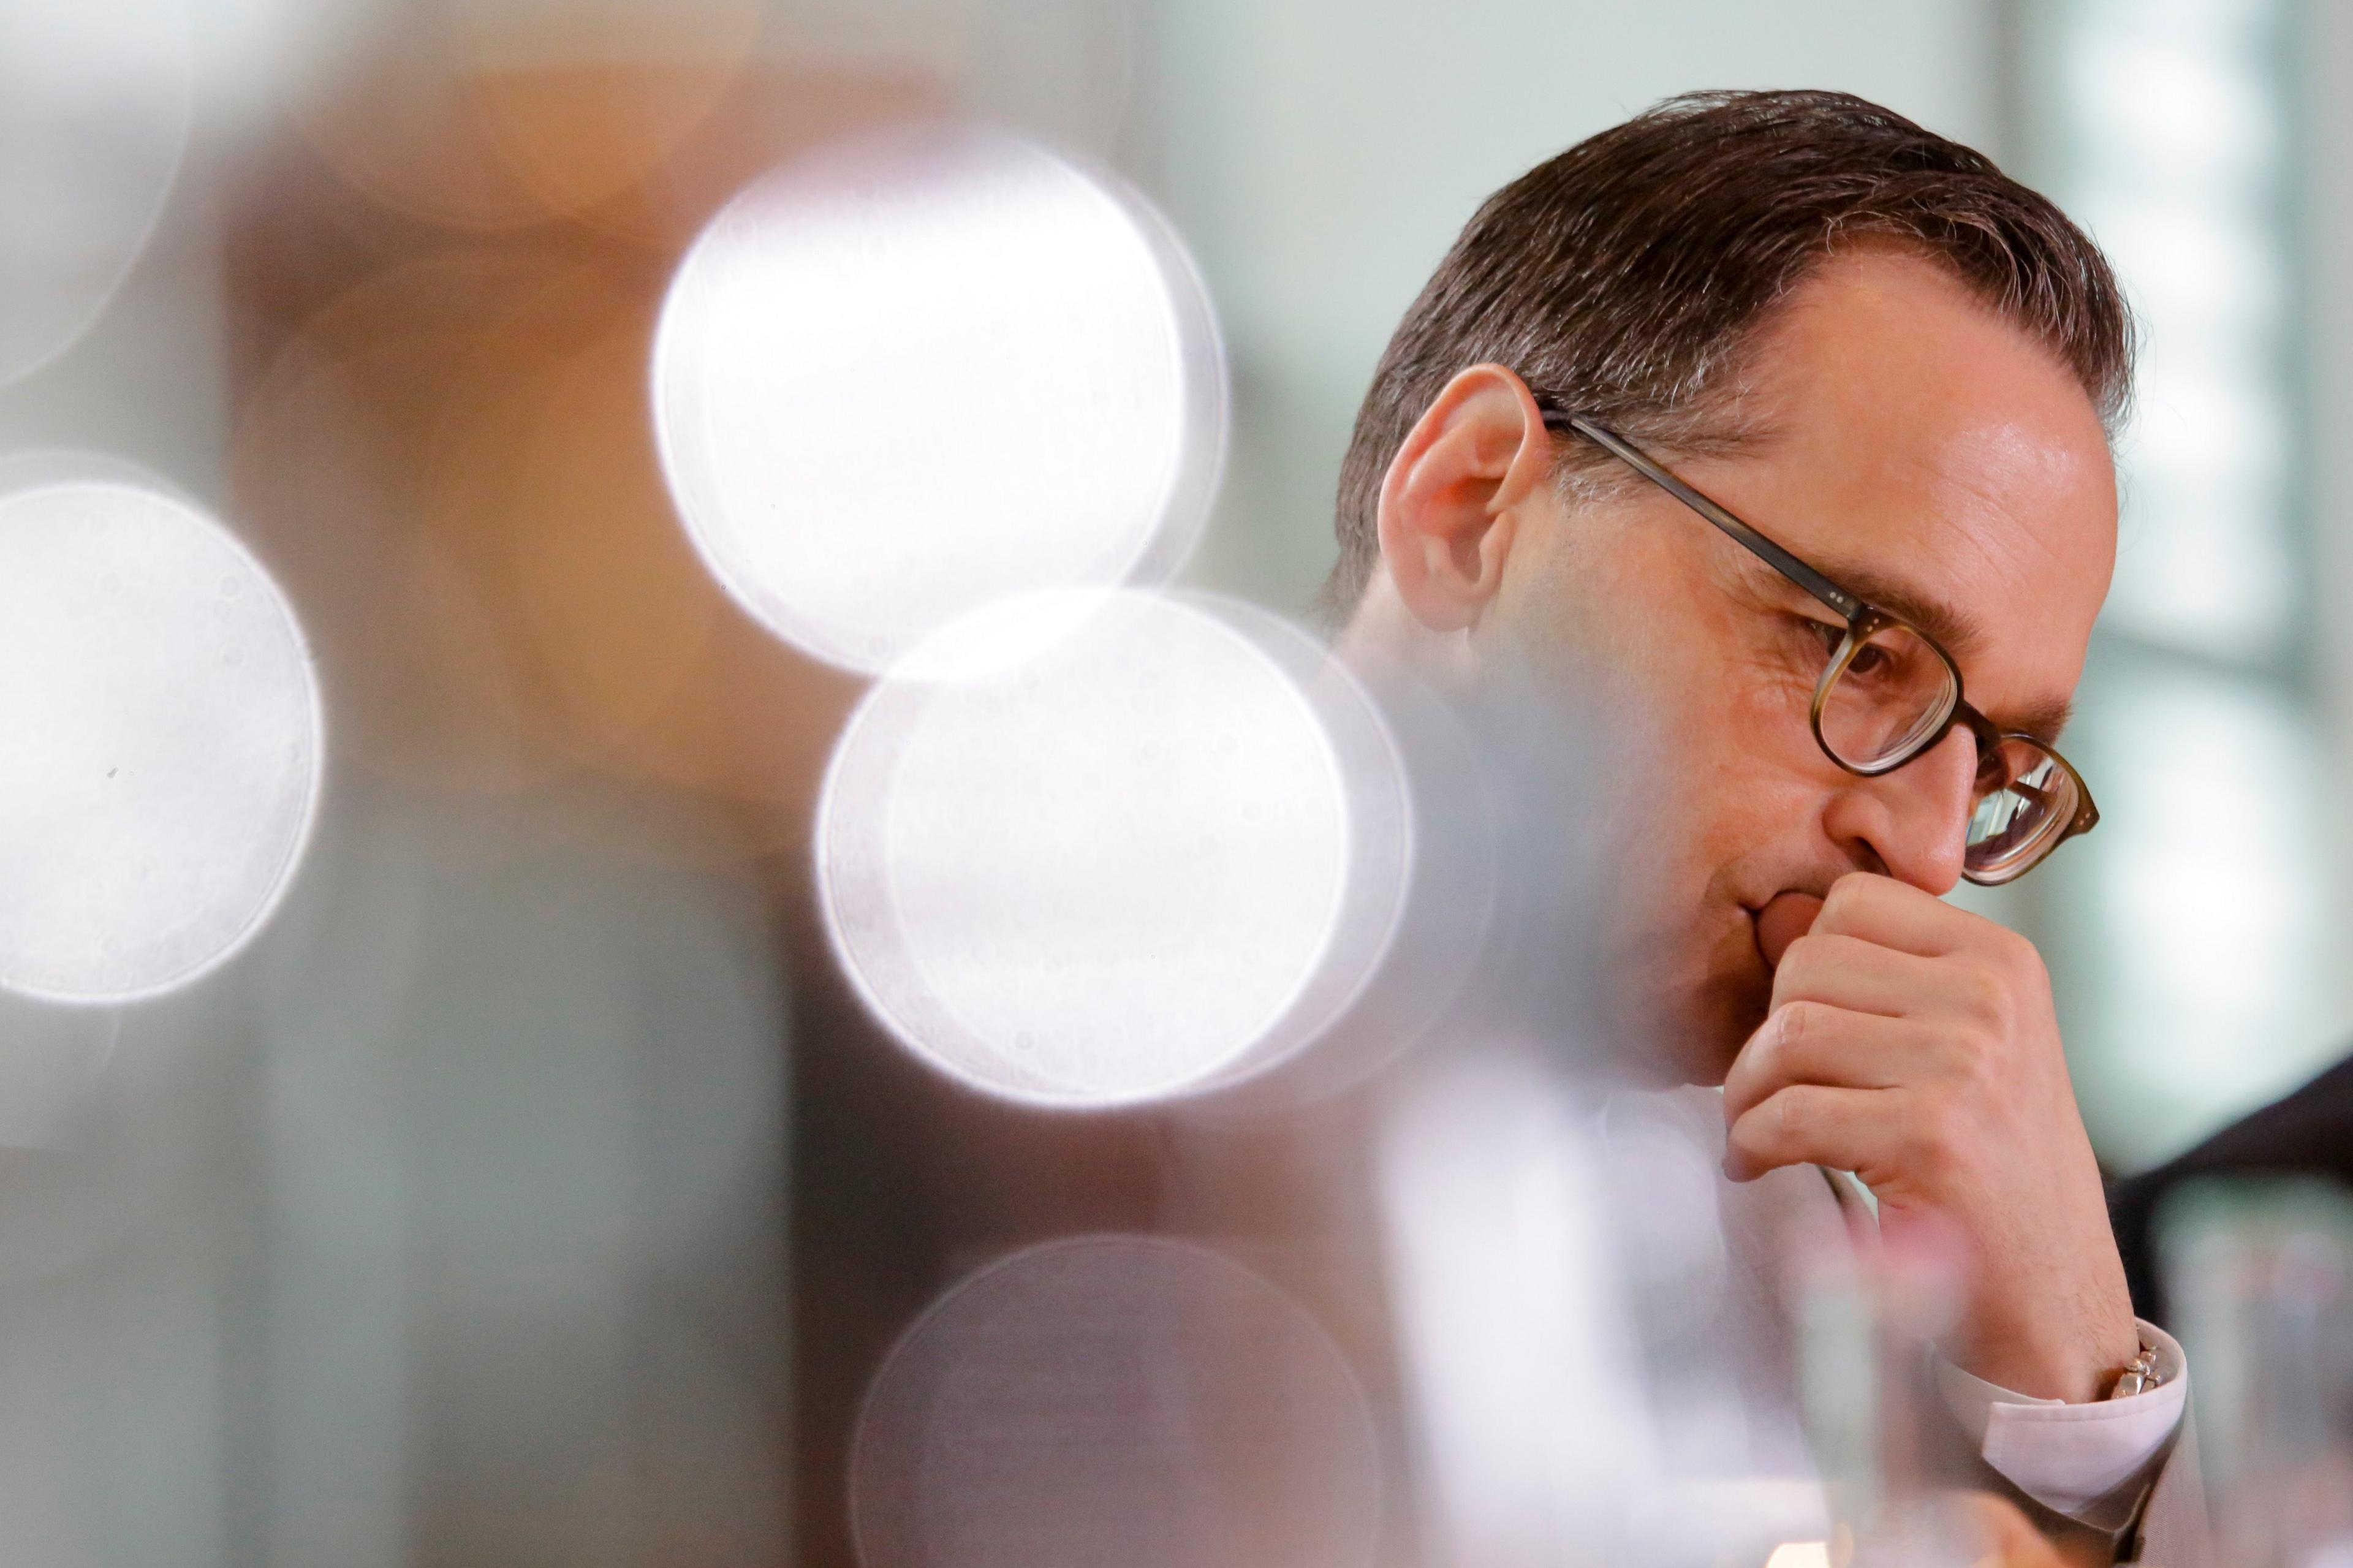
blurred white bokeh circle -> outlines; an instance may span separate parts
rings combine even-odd
[[[193,110],[193,45],[183,0],[0,0],[0,386],[25,378],[70,350],[100,317],[154,231],[182,162]]]
[[[189,983],[225,961],[259,929],[290,881],[317,812],[322,765],[322,718],[315,673],[302,631],[276,584],[235,538],[192,505],[153,488],[111,478],[47,482],[0,493],[0,988],[58,1003],[113,1002],[155,994]]]
[[[851,1456],[852,1530],[864,1568],[1229,1568],[1239,1564],[1359,1568],[1372,1560],[1380,1527],[1382,1479],[1377,1441],[1363,1389],[1339,1347],[1306,1310],[1263,1279],[1208,1248],[1163,1238],[1102,1235],[1060,1240],[1011,1255],[956,1285],[901,1339],[869,1389]]]
[[[1197,541],[1222,466],[1229,416],[1224,356],[1205,289],[1172,230],[1136,194],[997,130],[942,123],[904,126],[832,146],[767,174],[722,211],[692,247],[670,287],[653,355],[653,405],[664,473],[689,534],[722,584],[764,625],[812,656],[874,673],[961,614],[1018,592],[1166,580]]]
[[[836,949],[872,1010],[912,1050],[976,1089],[1036,1103],[1099,1109],[1199,1092],[1260,1069],[1308,1040],[1356,994],[1393,933],[1409,853],[1402,781],[1375,717],[1310,639],[1260,612],[1209,600],[1117,590],[1009,600],[962,620],[920,648],[867,697],[839,742],[820,799],[817,834],[820,897]]]

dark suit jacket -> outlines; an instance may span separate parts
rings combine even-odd
[[[2282,1100],[2252,1113],[2168,1163],[2113,1185],[2110,1195],[2111,1215],[2138,1314],[2171,1330],[2154,1251],[2153,1226],[2157,1211],[2164,1197],[2186,1179],[2204,1175],[2307,1174],[2332,1177],[2353,1187],[2353,1058],[2348,1058]]]

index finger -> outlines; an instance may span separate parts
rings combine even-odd
[[[1919,957],[1945,957],[1970,947],[1969,926],[1977,918],[1917,888],[1887,877],[1866,872],[1851,872],[1832,885],[1810,933],[1844,935]]]

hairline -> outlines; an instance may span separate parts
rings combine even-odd
[[[1798,113],[1822,108],[1814,99],[1842,100],[1829,107],[1897,121],[1956,154],[1956,167],[1943,170],[1966,184],[1991,175],[2029,208],[1991,220],[1951,219],[1960,232],[1993,237],[2012,265],[1994,266],[1942,226],[1938,208],[1853,210],[1831,216],[1745,318],[1724,327],[1672,383],[1622,388],[1634,396],[1584,410],[1662,453],[1692,456],[1736,451],[1750,444],[1736,410],[1742,390],[1765,339],[1803,287],[1830,264],[1860,252],[1884,251],[1924,261],[1957,283],[1985,310],[2049,353],[2087,397],[2112,450],[2131,398],[2132,319],[2095,245],[2043,196],[2011,181],[1973,150],[1950,143],[1874,105],[1844,95],[1694,94],[1667,101],[1602,135],[1609,137],[1652,117],[1702,116],[1738,109],[1740,100],[1799,99]],[[1364,432],[1388,382],[1401,374],[1426,394],[1419,409],[1394,395],[1382,417],[1389,465],[1449,376],[1475,363],[1497,363],[1545,375],[1565,346],[1556,332],[1530,343],[1497,328],[1455,342],[1456,363],[1445,369],[1416,353],[1393,367],[1392,359],[1413,333],[1428,336],[1424,308],[1496,204],[1560,161],[1556,158],[1489,198],[1398,329],[1368,391],[1342,473],[1341,553],[1320,597],[1324,614],[1343,623],[1355,615],[1381,569],[1378,477],[1359,456]],[[1577,458],[1562,447],[1553,476],[1566,501],[1596,493],[1588,479],[1599,459]],[[1586,142],[1560,155],[1565,160],[1591,144]]]

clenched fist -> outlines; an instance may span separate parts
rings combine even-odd
[[[2003,928],[1888,877],[1855,872],[1836,882],[1807,932],[1788,945],[1776,968],[1769,1015],[1742,1048],[1725,1082],[1728,1175],[1745,1181],[1783,1165],[1807,1162],[1854,1173],[1877,1196],[1882,1231],[1897,1243],[1906,1226],[1934,1226],[1960,1235],[1968,1248],[1968,1286],[1957,1328],[1944,1350],[1962,1369],[2023,1395],[2085,1402],[2098,1398],[2137,1351],[2137,1334],[2099,1175],[2068,1077],[2045,971],[2032,944]]]

